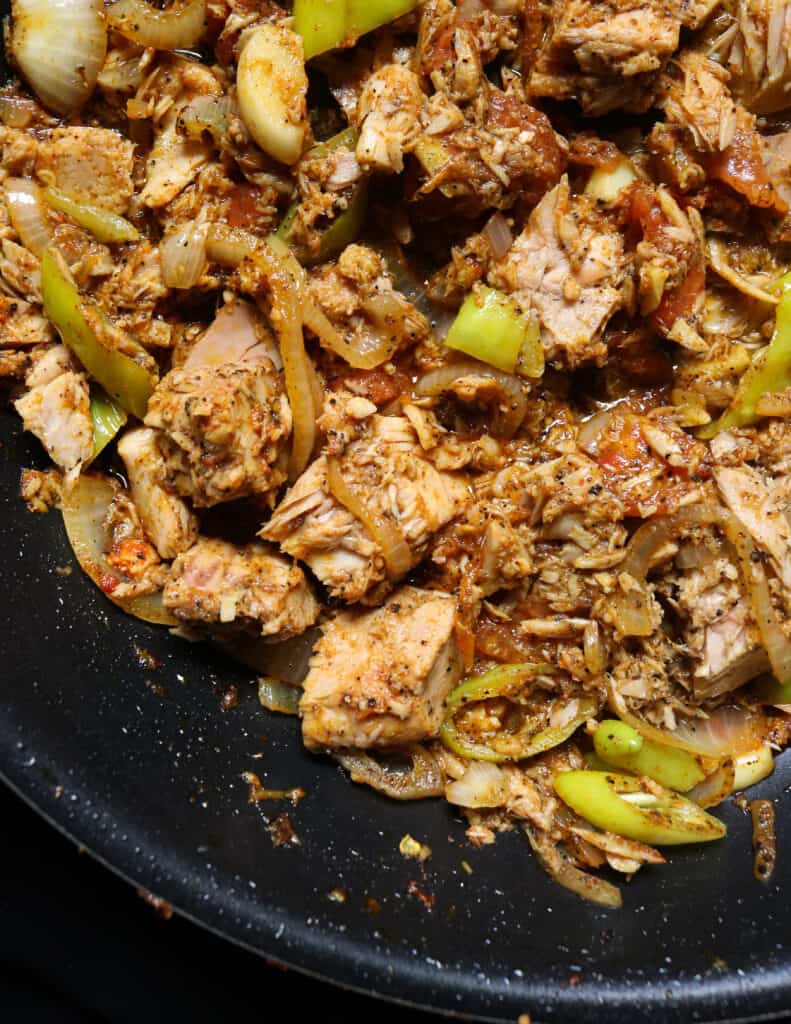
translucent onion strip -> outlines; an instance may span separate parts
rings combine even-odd
[[[11,177],[7,179],[5,185],[5,196],[11,222],[23,245],[39,258],[52,240],[52,231],[46,218],[40,188],[31,180]]]
[[[443,796],[445,789],[444,777],[436,760],[432,754],[416,743],[399,753],[411,759],[412,765],[410,770],[404,771],[376,758],[366,751],[347,750],[335,753],[335,758],[350,774],[352,781],[366,784],[392,799],[401,800],[411,800]]]
[[[389,577],[393,579],[401,577],[412,567],[412,555],[402,531],[394,521],[374,508],[368,496],[361,496],[344,476],[338,458],[330,455],[327,460],[327,475],[330,492],[351,514],[361,521],[381,549]]]
[[[143,0],[119,0],[107,9],[107,18],[110,25],[123,36],[141,45],[162,50],[171,50],[195,47],[204,33],[206,17],[206,0],[191,0],[185,5],[179,5],[163,11],[159,10]]]
[[[175,232],[167,236],[160,244],[161,267],[163,280],[166,286],[175,289],[189,289],[195,286],[203,275],[207,266],[206,245],[206,225],[188,223]]]
[[[13,0],[10,45],[14,60],[35,92],[44,104],[58,114],[67,115],[76,112],[90,97],[105,57],[107,37],[102,0]]]

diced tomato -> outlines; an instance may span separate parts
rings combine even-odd
[[[453,46],[453,39],[455,31],[455,19],[430,42],[421,68],[425,74],[430,74],[453,60],[454,55]]]
[[[695,311],[699,298],[705,289],[705,270],[701,265],[692,268],[682,282],[675,288],[664,295],[659,306],[653,314],[653,321],[657,328],[663,331],[669,330],[677,318],[690,316]]]
[[[712,154],[707,161],[707,169],[710,177],[721,181],[746,198],[751,205],[761,208],[773,209],[780,213],[786,212],[788,207],[784,200],[778,195],[771,182],[765,165],[762,158],[759,135],[755,131],[738,129],[730,145],[723,152]]]
[[[259,203],[261,192],[256,186],[246,183],[235,186],[231,198],[227,216],[227,223],[232,227],[248,230],[255,228],[261,220],[262,213]]]
[[[105,573],[98,577],[97,581],[100,588],[104,593],[109,595],[116,589],[120,582],[118,577],[108,573]]]
[[[401,395],[409,393],[411,386],[411,380],[407,375],[399,371],[390,373],[383,369],[378,368],[370,370],[352,370],[331,380],[330,387],[334,390],[348,388],[357,394],[367,398],[378,406],[385,405]]]
[[[107,556],[107,560],[111,565],[129,578],[134,578],[150,565],[158,560],[157,555],[149,542],[142,538],[129,537],[115,543]]]

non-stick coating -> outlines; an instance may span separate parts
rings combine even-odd
[[[0,563],[3,567],[3,624],[0,640],[0,774],[57,826],[124,876],[165,898],[192,919],[266,956],[363,991],[439,1010],[506,1021],[528,1012],[533,1020],[604,1024],[644,1017],[657,1021],[752,1019],[791,1008],[791,800],[788,759],[750,795],[776,799],[779,865],[771,885],[753,880],[749,818],[729,802],[719,812],[730,828],[726,842],[672,851],[667,867],[645,869],[625,887],[622,912],[600,911],[549,882],[516,832],[479,851],[467,844],[462,823],[442,800],[398,805],[350,783],[332,763],[303,752],[295,719],[268,714],[258,706],[252,675],[209,651],[127,617],[104,599],[75,565],[58,512],[44,516],[29,514],[18,496],[19,467],[46,465],[38,443],[21,435],[15,415],[0,413]],[[241,772],[253,770],[272,788],[302,786],[308,794],[298,805],[249,804]],[[266,822],[286,810],[301,844],[275,847]],[[402,858],[397,845],[406,832],[429,844],[434,852],[423,867]],[[221,697],[233,683],[239,687],[239,706],[222,711]],[[345,902],[329,898],[342,888]],[[162,661],[152,669],[147,653]]]

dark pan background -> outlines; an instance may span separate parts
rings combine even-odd
[[[250,674],[215,654],[124,616],[76,568],[58,514],[29,515],[18,497],[19,467],[46,464],[37,442],[21,437],[15,416],[0,412],[0,564],[3,568],[0,637],[0,776],[57,827],[124,877],[168,900],[181,914],[264,956],[358,990],[436,1010],[505,1021],[529,1011],[534,1021],[619,1022],[639,1016],[662,1022],[753,1019],[791,1009],[791,831],[789,758],[751,794],[777,800],[779,865],[771,885],[752,878],[750,820],[730,802],[718,812],[730,827],[727,842],[671,851],[668,867],[644,870],[626,887],[623,912],[602,912],[552,884],[534,861],[523,838],[514,833],[479,851],[466,843],[462,821],[442,801],[397,804],[349,783],[332,763],[303,752],[295,720],[261,711]],[[298,806],[250,805],[240,773],[252,769],[273,789],[302,785],[308,795]],[[266,821],[286,809],[302,844],[298,847],[274,847]],[[433,848],[425,866],[401,858],[397,845],[407,831]],[[221,696],[233,684],[240,686],[239,706],[223,712]],[[140,665],[139,646],[161,659],[156,670]],[[0,821],[1,848],[15,840]],[[333,902],[327,894],[342,886],[346,902]],[[239,970],[248,970],[253,958],[239,952]],[[7,871],[0,886],[15,884]]]

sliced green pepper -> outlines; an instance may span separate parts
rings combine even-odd
[[[318,250],[311,253],[303,251],[301,247],[295,246],[290,237],[293,224],[299,209],[298,200],[289,207],[276,233],[278,237],[292,246],[300,262],[306,265],[327,260],[335,256],[359,236],[364,222],[367,205],[368,181],[364,177],[354,186],[345,209],[341,210],[320,234]],[[354,150],[358,136],[357,128],[349,127],[310,149],[304,159],[319,159],[336,149],[344,147]]]
[[[97,306],[81,296],[60,253],[50,246],[43,254],[41,266],[41,281],[43,304],[46,315],[57,329],[63,341],[74,353],[91,376],[127,411],[142,419],[145,415],[148,401],[155,384],[154,376],[142,365],[115,347],[113,335],[105,318]],[[150,358],[141,346],[141,358]]]
[[[457,714],[465,706],[494,698],[504,698],[516,703],[525,703],[526,699],[521,692],[527,679],[554,671],[549,664],[515,664],[496,668],[463,682],[451,693],[446,702],[448,713],[440,731],[440,739],[451,751],[465,758],[496,763],[519,760],[537,755],[562,743],[587,719],[596,713],[598,704],[591,698],[580,697],[575,715],[560,725],[543,727],[547,715],[540,713],[529,716],[517,732],[503,732],[483,742],[474,742],[458,725]]]
[[[560,798],[579,815],[600,829],[628,838],[653,845],[674,845],[697,842],[706,842],[721,838],[726,834],[726,826],[694,803],[667,789],[662,789],[659,795],[646,791],[638,778],[598,771],[573,770],[556,774],[553,781],[555,790]]]
[[[305,60],[340,46],[348,47],[353,45],[360,36],[407,13],[417,5],[418,0],[374,0],[370,3],[363,0],[295,0],[293,9],[294,29],[303,39]]]
[[[504,372],[513,373],[528,335],[529,320],[519,309],[514,301],[503,293],[486,286],[478,286],[465,300],[445,339],[445,344],[452,348],[463,352]]]
[[[49,205],[64,213],[79,226],[85,228],[100,242],[118,243],[138,240],[140,235],[136,228],[127,220],[121,216],[96,206],[79,202],[57,188],[51,187],[45,190],[43,194],[46,201]]]
[[[593,736],[594,748],[599,757],[608,765],[637,775],[648,776],[667,788],[681,792],[689,791],[707,776],[696,758],[688,752],[660,744],[644,737],[629,725],[618,720],[605,720],[599,724]]]
[[[110,442],[127,421],[127,414],[98,384],[92,384],[90,391],[90,413],[93,424],[93,431],[94,445],[93,458],[97,457]]]
[[[763,394],[780,392],[791,386],[791,289],[785,288],[777,307],[775,328],[769,346],[759,353],[743,376],[731,407],[716,421],[703,427],[698,436],[709,439],[721,431],[752,424],[760,418],[756,411],[756,405]]]

